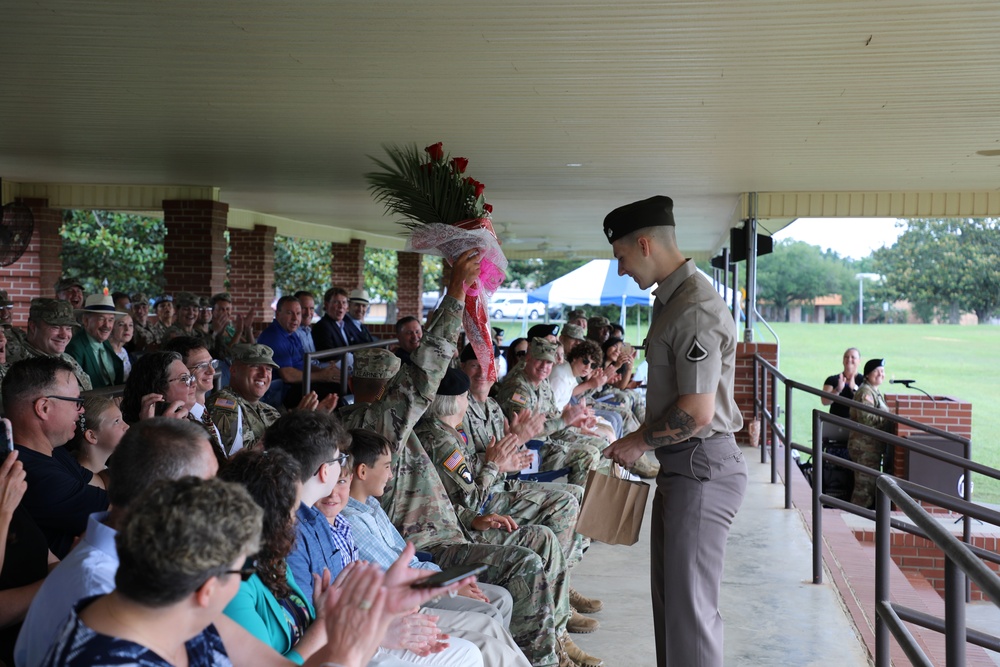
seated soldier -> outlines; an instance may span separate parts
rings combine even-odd
[[[459,564],[481,563],[489,567],[481,579],[507,588],[515,599],[510,629],[518,645],[534,665],[573,665],[566,651],[574,651],[585,665],[603,664],[579,650],[565,632],[572,614],[569,605],[565,561],[556,536],[545,526],[526,526],[503,536],[505,544],[476,544],[469,529],[460,523],[432,463],[411,429],[426,409],[455,354],[466,288],[479,274],[479,254],[470,250],[455,261],[446,296],[430,321],[429,327],[411,356],[411,363],[400,368],[400,361],[380,348],[358,351],[352,384],[357,402],[341,411],[347,427],[373,430],[397,445],[392,454],[392,470],[395,481],[384,493],[381,504],[398,530],[421,549],[432,552],[441,567]],[[575,630],[592,631],[598,624],[594,619],[580,618]],[[485,524],[483,528],[500,531]]]
[[[110,296],[97,294],[88,296],[82,309],[75,311],[82,324],[66,347],[66,352],[76,360],[91,379],[93,389],[124,384],[124,365],[109,341],[115,322],[127,314],[116,310]]]
[[[83,307],[84,299],[85,295],[82,283],[78,279],[66,277],[59,280],[55,285],[55,298],[61,301],[65,301],[69,303],[74,310]]]
[[[7,290],[0,290],[0,328],[5,335],[7,341],[6,350],[8,360],[20,359],[20,351],[26,337],[25,331],[12,325],[14,309],[14,304],[8,295]]]
[[[228,457],[243,448],[252,449],[262,438],[265,430],[280,417],[279,410],[261,400],[271,386],[272,371],[279,366],[273,361],[272,350],[264,344],[241,344],[233,347],[230,385],[215,393],[207,404],[211,420],[219,430],[223,452]]]
[[[18,362],[11,367],[3,383],[3,401],[5,416],[10,420],[20,460],[24,466],[28,487],[21,504],[44,534],[50,549],[57,558],[63,558],[70,550],[76,537],[85,531],[89,514],[106,510],[108,506],[108,494],[96,485],[93,473],[83,468],[63,446],[72,438],[83,409],[79,386],[73,374],[73,368],[59,358],[39,357]],[[57,302],[69,309],[68,302]]]
[[[175,296],[174,303],[177,313],[174,323],[166,330],[162,344],[176,337],[195,337],[201,339],[206,349],[212,349],[215,340],[211,334],[198,327],[199,319],[201,315],[201,301],[199,297],[189,292],[180,292]]]
[[[575,531],[580,505],[578,494],[552,487],[545,488],[522,485],[507,489],[506,474],[524,469],[532,454],[523,449],[517,435],[510,434],[488,443],[484,457],[486,463],[481,465],[468,435],[461,430],[468,406],[469,377],[461,370],[450,368],[439,386],[436,397],[415,429],[415,433],[437,467],[438,473],[461,521],[467,526],[475,527],[477,519],[498,515],[497,521],[506,524],[508,530],[516,530],[519,525],[531,524],[547,526],[559,539],[568,568],[575,566],[583,556],[584,538]],[[587,599],[570,587],[570,597],[576,599],[583,611],[596,612],[603,607],[601,601]],[[488,531],[481,534],[486,541],[497,538],[497,531]]]
[[[74,358],[66,353],[66,348],[72,338],[73,328],[78,325],[73,315],[73,309],[68,301],[40,298],[31,299],[27,329],[27,333],[18,358],[9,358],[9,363],[14,363],[21,360],[42,357],[59,358],[70,365],[82,391],[92,390],[91,378]]]
[[[505,378],[497,393],[497,400],[508,419],[513,420],[517,413],[525,409],[546,415],[546,421],[542,434],[545,442],[541,451],[541,470],[556,470],[569,467],[569,483],[585,486],[589,471],[607,467],[607,460],[601,458],[601,453],[608,443],[605,439],[583,433],[573,428],[579,426],[585,426],[593,416],[582,404],[568,405],[561,411],[555,406],[553,392],[548,379],[556,359],[556,344],[541,338],[535,338],[530,342],[528,353],[522,363]]]
[[[138,356],[152,347],[155,337],[151,329],[152,324],[149,320],[149,299],[145,293],[137,292],[131,296],[131,311],[134,327],[134,336],[126,348],[130,353]]]
[[[176,312],[173,301],[173,296],[168,294],[160,297],[155,303],[154,310],[156,317],[156,321],[151,325],[150,329],[152,336],[152,345],[158,346],[167,339],[167,331],[174,323]]]

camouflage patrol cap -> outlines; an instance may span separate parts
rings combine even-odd
[[[132,306],[141,305],[149,305],[149,300],[146,294],[141,292],[137,292],[131,296],[130,301]]]
[[[588,329],[594,329],[602,327],[610,327],[610,322],[607,317],[599,316],[595,316],[588,319]]]
[[[0,308],[13,308],[13,303],[10,299],[6,290],[0,290]]]
[[[200,307],[199,297],[190,292],[180,292],[175,296],[174,301],[175,308],[179,309],[186,307]]]
[[[567,320],[570,321],[581,318],[587,320],[587,314],[585,310],[579,309],[574,309],[569,312],[567,316]]]
[[[561,335],[567,338],[581,340],[585,340],[585,332],[583,328],[578,325],[572,324],[567,324],[563,327]]]
[[[70,278],[62,278],[57,281],[54,287],[56,293],[62,292],[74,286],[83,290],[82,282],[74,278]]]
[[[231,352],[233,361],[251,365],[268,365],[279,369],[279,365],[273,361],[273,350],[268,346],[261,344],[238,344],[233,347]]]
[[[395,376],[399,370],[401,363],[400,358],[396,356],[383,347],[362,349],[354,353],[354,363],[353,376],[357,378],[387,380]]]
[[[199,300],[200,308],[204,310],[207,309],[211,309],[212,303],[208,297],[200,297]]]
[[[556,362],[557,358],[557,343],[553,343],[543,338],[534,338],[529,343],[529,355],[534,359],[544,361]]]
[[[30,301],[29,320],[40,321],[51,326],[77,326],[72,305],[67,301],[48,298],[35,298]]]
[[[230,292],[223,292],[215,294],[211,298],[211,302],[213,306],[217,303],[223,301],[232,303],[232,298]]]

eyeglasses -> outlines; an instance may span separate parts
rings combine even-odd
[[[585,366],[589,365],[590,369],[595,369],[600,365],[596,362],[592,361],[584,359],[585,360],[582,360]]]
[[[169,378],[168,382],[179,382],[189,387],[193,386],[197,382],[197,378],[194,376],[185,374],[176,378],[170,379]]]
[[[326,461],[316,470],[316,475],[322,467],[322,465],[331,465],[335,463],[339,464],[342,469],[347,466],[350,460],[350,454],[346,453],[341,453],[333,459]]]
[[[55,395],[45,395],[44,398],[46,398],[58,400],[75,403],[78,410],[83,409],[84,405],[84,399],[80,397],[71,397]]]
[[[224,571],[224,574],[238,574],[243,582],[248,581],[252,575],[256,573],[258,564],[256,560],[248,558],[240,569],[234,570],[228,570]]]
[[[209,367],[216,371],[219,367],[219,360],[213,359],[209,361],[202,362],[193,366],[188,367],[189,370],[193,372],[199,372],[205,370]]]

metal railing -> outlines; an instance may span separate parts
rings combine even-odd
[[[786,378],[778,369],[760,356],[755,354],[754,381],[754,414],[761,418],[761,439],[770,435],[771,481],[778,482],[776,448],[779,440],[784,447],[785,509],[791,509],[792,485],[795,479],[792,451],[799,451],[812,456],[813,468],[812,495],[813,583],[822,583],[822,507],[831,506],[872,520],[876,517],[873,511],[823,493],[823,424],[830,423],[852,431],[875,437],[884,442],[955,466],[963,470],[965,481],[962,501],[971,506],[972,485],[970,477],[972,471],[1000,481],[1000,470],[971,461],[971,440],[943,430],[883,411],[866,404],[847,399]],[[794,391],[799,391],[833,401],[864,412],[876,413],[890,421],[960,444],[964,455],[959,456],[942,451],[921,443],[868,427],[853,421],[818,410],[812,412],[812,448],[792,442]],[[839,457],[830,457],[829,462],[852,471],[879,477],[890,475]],[[780,425],[775,417],[778,411],[777,393],[778,380],[785,386],[784,422]],[[971,514],[962,511],[962,542],[969,544],[971,536]],[[925,489],[925,493],[933,495],[945,510],[955,497]],[[1000,563],[1000,556],[991,552],[971,547],[980,557]],[[768,439],[762,439],[761,450],[767,450]]]
[[[313,361],[322,362],[339,359],[359,350],[377,347],[385,347],[399,343],[396,338],[389,338],[350,346],[305,353],[303,365],[303,385],[302,390],[303,396],[311,391]],[[340,383],[340,396],[348,394],[348,387],[347,383],[349,372],[344,368],[345,364],[341,364]]]
[[[876,481],[876,556],[875,591],[876,595],[875,658],[876,667],[890,667],[890,636],[895,638],[912,664],[930,667],[931,662],[903,623],[907,622],[945,634],[945,658],[947,667],[964,667],[966,658],[966,642],[994,651],[1000,651],[1000,637],[966,628],[965,608],[967,577],[971,578],[994,603],[1000,605],[1000,578],[982,562],[980,554],[958,540],[914,500],[912,496],[938,504],[941,500],[940,495],[916,484],[883,476]],[[892,602],[890,598],[890,532],[897,525],[890,513],[893,503],[914,523],[908,530],[929,539],[945,554],[945,610],[944,619]],[[996,525],[1000,525],[1000,514],[961,500],[948,498],[946,502],[948,508]]]

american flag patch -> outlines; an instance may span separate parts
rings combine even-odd
[[[524,396],[519,393],[514,393],[511,398],[511,401],[522,405],[526,404],[527,400]]]
[[[234,400],[223,397],[219,397],[214,403],[214,406],[218,407],[227,408],[236,408],[236,403]]]
[[[455,449],[455,451],[445,460],[443,464],[445,468],[452,472],[456,470],[460,464],[464,463],[464,457],[462,453],[459,449]]]

